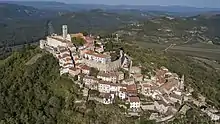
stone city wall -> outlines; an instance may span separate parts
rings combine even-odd
[[[113,62],[110,62],[106,64],[100,63],[93,61],[85,59],[84,60],[83,58],[82,63],[84,63],[89,66],[92,67],[96,68],[100,71],[105,71],[106,72],[110,71],[114,71],[120,68],[121,66],[121,59],[119,59]]]

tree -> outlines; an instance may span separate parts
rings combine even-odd
[[[83,46],[85,44],[85,40],[83,38],[77,37],[72,37],[71,39],[74,45],[75,44],[77,46]]]
[[[96,68],[91,67],[90,70],[90,76],[92,76],[97,77],[97,76],[99,72]]]
[[[113,51],[113,43],[110,41],[106,43],[105,46],[105,50],[108,51]]]

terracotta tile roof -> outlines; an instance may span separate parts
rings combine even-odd
[[[114,72],[110,72],[106,73],[101,71],[98,73],[98,76],[107,77],[117,77],[116,73]]]
[[[73,63],[65,63],[64,66],[71,65],[73,65]]]
[[[92,76],[87,76],[87,75],[83,78],[86,79],[90,79],[93,80],[98,81],[100,80]]]
[[[166,89],[168,92],[170,90],[178,84],[178,81],[176,80],[171,80],[173,81],[169,81],[161,86],[161,88]]]
[[[137,90],[136,84],[131,84],[133,85],[128,85],[127,88],[128,91],[133,91]]]
[[[86,65],[79,65],[79,67],[83,70],[90,70],[90,67]]]
[[[66,58],[66,61],[71,61],[73,59],[69,58]]]
[[[132,102],[140,102],[140,101],[139,97],[129,97],[129,101]]]

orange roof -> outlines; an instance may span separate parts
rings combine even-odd
[[[84,70],[90,70],[90,67],[86,65],[79,65],[80,68]]]
[[[77,71],[77,68],[71,67],[73,68],[70,68],[71,71]]]
[[[136,85],[134,84],[130,85],[128,85],[127,88],[128,91],[132,91],[137,90]]]
[[[67,61],[73,60],[70,58],[66,58],[66,62]]]
[[[115,72],[111,72],[107,73],[103,72],[100,71],[98,74],[98,76],[107,77],[116,77],[117,76]]]
[[[140,102],[140,101],[139,97],[129,97],[129,101],[132,102]]]
[[[74,63],[65,63],[64,66],[71,65]]]
[[[171,91],[171,87],[172,88],[178,84],[178,82],[174,81],[170,81],[166,83],[161,86],[161,88],[163,88],[169,91],[170,89]]]

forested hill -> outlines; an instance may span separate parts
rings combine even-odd
[[[9,57],[5,60],[0,61],[0,123],[3,124],[33,123],[44,124],[85,124],[92,123],[105,124],[109,123],[120,124],[133,124],[134,120],[125,117],[125,115],[121,112],[119,107],[113,105],[105,106],[101,104],[97,104],[92,101],[88,101],[85,103],[78,104],[74,101],[82,99],[82,92],[80,88],[71,80],[66,76],[60,77],[59,74],[59,66],[57,61],[52,55],[45,53],[34,47],[27,47],[20,52],[15,52]]]
[[[41,10],[31,7],[19,5],[13,4],[4,3],[0,3],[0,21],[6,20],[23,19],[34,19],[45,18],[52,17],[58,15],[58,13],[54,11],[45,10]]]

